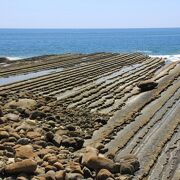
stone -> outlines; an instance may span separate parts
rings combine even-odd
[[[0,131],[0,140],[6,138],[10,137],[9,136],[9,133],[6,131]]]
[[[57,162],[58,160],[57,156],[56,156],[52,154],[48,154],[44,156],[43,160],[48,162],[49,164],[53,164]]]
[[[62,139],[62,145],[66,147],[75,147],[76,149],[76,142],[75,138],[70,137],[66,137],[68,138]]]
[[[66,128],[70,131],[75,131],[76,130],[75,126],[71,125],[67,125]]]
[[[16,153],[15,157],[17,158],[26,159],[32,159],[36,156],[35,155],[33,151],[33,147],[30,145],[22,145],[24,146],[20,146],[20,147],[16,149]]]
[[[84,178],[81,174],[75,173],[67,173],[66,175],[66,179],[69,180],[83,180]]]
[[[83,170],[83,174],[85,178],[93,177],[92,176],[92,172],[86,167],[84,167]]]
[[[12,101],[6,104],[5,107],[14,109],[19,108],[32,110],[36,108],[37,104],[37,102],[35,100],[31,99],[20,99],[17,101]]]
[[[19,121],[19,115],[11,113],[7,114],[5,116],[8,120],[12,121],[16,121],[14,122]]]
[[[107,180],[108,178],[112,177],[111,171],[110,173],[107,169],[101,169],[98,173],[96,179],[99,180]]]
[[[64,169],[63,165],[59,162],[56,162],[52,165],[54,166],[58,169],[56,170],[64,170]]]
[[[79,137],[77,137],[75,138],[76,142],[76,149],[81,149],[82,148],[84,143],[84,139]]]
[[[41,134],[39,132],[33,131],[29,131],[31,132],[28,132],[26,136],[28,137],[26,138],[32,139],[36,139],[41,137]]]
[[[3,112],[1,108],[0,109],[0,117],[4,116],[3,115]]]
[[[66,174],[66,172],[62,170],[61,171],[57,171],[55,175],[56,180],[65,180]]]
[[[43,149],[39,150],[36,154],[41,158],[42,158],[49,153],[54,153],[54,151],[48,148],[49,149]]]
[[[30,174],[34,173],[37,167],[37,163],[34,161],[30,159],[25,159],[27,160],[21,160],[23,161],[13,163],[6,166],[5,169],[5,173],[8,174],[14,174],[25,173]]]
[[[104,144],[100,143],[96,144],[96,149],[99,150],[104,148],[105,147]]]
[[[127,155],[122,157],[116,158],[116,162],[117,161],[121,163],[126,163],[132,165],[135,171],[139,170],[140,166],[140,164],[137,157],[135,155],[131,154],[127,154]]]
[[[30,119],[34,120],[35,119],[39,117],[41,119],[46,117],[46,114],[40,111],[33,111],[30,116]]]
[[[102,169],[106,169],[110,171],[112,173],[118,173],[119,171],[120,165],[118,163],[114,163],[113,161],[109,159],[104,157],[105,156],[99,156],[98,153],[97,149],[91,147],[87,147],[86,149],[86,153],[83,154],[81,164],[82,162],[82,165],[94,170],[97,172]]]
[[[121,175],[122,174],[126,174],[133,175],[135,171],[133,166],[129,163],[121,163],[120,170]]]
[[[146,80],[141,82],[137,85],[138,87],[139,89],[140,87],[141,92],[148,91],[153,89],[159,84],[153,80]]]
[[[51,170],[47,172],[45,176],[46,178],[46,180],[56,180],[55,176],[55,172],[52,170]]]
[[[51,170],[56,171],[57,171],[57,168],[51,165],[47,165],[46,167],[45,165],[45,172],[47,172]]]
[[[23,173],[22,173],[18,175],[16,179],[17,180],[28,180],[29,179],[27,175]]]
[[[68,171],[72,173],[76,173],[83,174],[82,170],[81,169],[80,164],[75,162],[69,162],[66,167],[66,169],[65,167],[66,171]]]
[[[54,138],[54,133],[50,132],[47,132],[45,136],[47,141],[48,141],[52,142]]]
[[[53,140],[54,145],[58,146],[59,148],[60,146],[62,141],[62,137],[60,135],[56,134],[55,133]]]
[[[20,138],[17,142],[17,144],[26,145],[30,143],[30,139],[26,138]]]

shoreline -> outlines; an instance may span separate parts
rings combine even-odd
[[[8,84],[0,85],[0,97],[1,101],[0,108],[0,157],[2,164],[0,168],[0,177],[27,178],[23,173],[28,169],[30,179],[65,178],[95,179],[98,177],[105,176],[115,180],[147,177],[151,179],[174,177],[178,176],[178,156],[167,159],[169,150],[172,155],[179,153],[179,145],[180,135],[179,126],[180,120],[179,116],[180,104],[180,61],[166,63],[166,59],[146,56],[140,53],[123,54],[113,53],[96,53],[94,54],[65,54],[34,57],[32,61],[14,61],[7,66],[0,69],[0,76],[5,77],[22,76],[22,74],[34,73],[61,68],[63,68],[62,71],[58,71],[33,78],[26,79]],[[172,175],[171,170],[166,171],[170,164],[174,173]],[[163,159],[166,163],[161,166]]]

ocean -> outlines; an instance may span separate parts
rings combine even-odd
[[[50,54],[73,53],[83,53],[106,52],[115,52],[119,53],[134,52],[140,52],[144,53],[148,55],[157,56],[173,57],[180,58],[180,28],[167,28],[165,29],[0,29],[0,56],[7,57],[11,59],[17,59],[41,55]]]

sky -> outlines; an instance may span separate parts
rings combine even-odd
[[[0,28],[151,28],[174,27],[180,27],[180,0],[0,0]]]

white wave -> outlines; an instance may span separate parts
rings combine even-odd
[[[24,57],[6,57],[11,61],[12,61],[24,59]]]
[[[178,55],[150,55],[150,57],[153,57],[164,58],[166,62],[173,62],[180,61],[180,54],[176,54]]]
[[[148,54],[151,54],[153,52],[149,50],[143,50],[145,51],[141,50],[137,50],[136,52]]]

